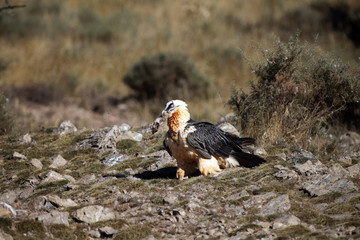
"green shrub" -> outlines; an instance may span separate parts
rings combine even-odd
[[[13,127],[13,118],[9,112],[8,109],[8,100],[5,96],[0,93],[0,135],[4,135],[5,134],[10,133]]]
[[[352,69],[339,60],[329,56],[309,44],[300,44],[298,35],[287,43],[276,41],[272,49],[261,49],[265,61],[250,64],[258,79],[256,83],[251,83],[250,93],[239,92],[235,90],[229,102],[239,117],[239,124],[243,132],[257,138],[273,142],[284,139],[300,142],[304,142],[335,121],[344,125],[350,123],[344,113],[350,109],[352,114],[357,114],[354,110],[359,108],[360,93],[359,72]],[[355,127],[360,128],[360,124]],[[358,107],[349,107],[354,105]]]
[[[175,53],[160,53],[153,56],[145,57],[133,65],[130,70],[124,78],[124,82],[132,89],[134,90],[140,100],[153,99],[157,99],[163,102],[169,100],[178,98],[183,99],[190,97],[195,97],[205,98],[210,96],[213,91],[212,83],[209,78],[199,73],[199,72],[195,66],[186,55]]]

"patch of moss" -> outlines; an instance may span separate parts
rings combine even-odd
[[[117,233],[114,239],[115,240],[137,240],[142,239],[152,234],[152,232],[150,228],[146,226],[142,225],[135,225],[128,227],[129,228],[122,229]]]
[[[27,234],[32,236],[36,239],[44,239],[46,230],[44,226],[41,222],[33,220],[23,220],[21,221],[16,223],[15,226],[16,230],[21,234]]]
[[[116,147],[120,153],[132,155],[143,151],[144,149],[139,145],[137,141],[129,139],[125,139],[116,143]]]

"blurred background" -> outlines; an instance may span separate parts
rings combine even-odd
[[[321,51],[328,52],[353,65],[358,65],[360,60],[360,1],[356,0],[251,0],[204,1],[196,0],[103,0],[0,0],[0,7],[25,4],[25,7],[0,11],[0,83],[1,105],[12,118],[14,131],[23,132],[56,126],[64,120],[69,120],[79,127],[97,128],[125,122],[135,126],[149,124],[158,116],[168,100],[177,98],[187,100],[193,119],[215,122],[231,111],[226,105],[232,94],[233,87],[249,92],[250,81],[257,81],[249,62],[262,60],[263,56],[259,50],[273,46],[276,39],[287,42],[291,36],[300,33],[300,40],[318,46]]]

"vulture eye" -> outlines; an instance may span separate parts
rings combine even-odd
[[[174,104],[171,104],[171,108],[175,107],[174,106]]]

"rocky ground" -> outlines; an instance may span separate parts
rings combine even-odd
[[[27,134],[23,137],[5,136],[0,137],[0,239],[223,239],[287,239],[291,238],[310,239],[360,239],[360,200],[359,187],[360,157],[360,137],[355,133],[348,133],[342,136],[334,147],[338,149],[335,154],[321,155],[302,150],[292,151],[279,145],[257,149],[257,153],[263,153],[267,163],[252,169],[238,168],[225,170],[215,177],[198,176],[183,180],[175,179],[176,163],[162,148],[163,132],[152,133],[150,128],[133,129],[126,124],[104,128],[97,131],[84,129],[78,130],[69,122],[64,122],[57,128]]]

